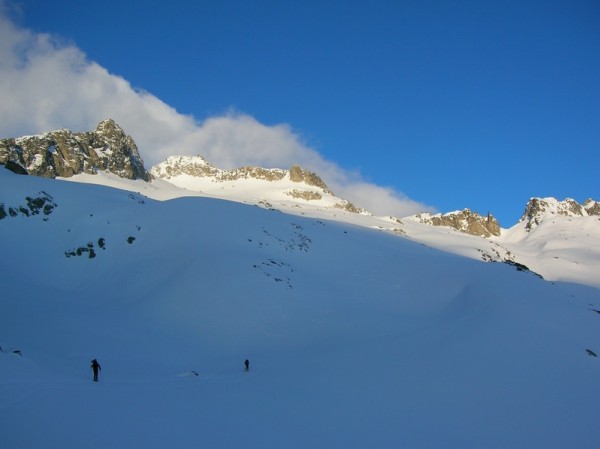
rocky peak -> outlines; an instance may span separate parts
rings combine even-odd
[[[303,169],[297,165],[292,165],[291,170],[274,169],[270,169],[252,166],[246,166],[230,170],[222,170],[215,167],[208,162],[201,156],[170,156],[163,162],[151,168],[152,175],[159,178],[168,179],[182,175],[187,175],[197,177],[210,177],[217,181],[235,181],[241,179],[255,179],[267,181],[279,181],[288,176],[292,182],[303,183],[309,186],[317,187],[327,193],[331,193],[323,180],[316,174]]]
[[[321,178],[316,174],[312,172],[307,171],[303,169],[297,165],[292,165],[289,174],[291,181],[296,182],[303,182],[309,185],[321,188],[329,193],[329,190],[327,186]]]
[[[76,174],[85,173],[94,174],[100,171],[108,171],[124,178],[150,180],[151,176],[144,167],[143,162],[133,139],[124,132],[122,128],[110,119],[101,121],[94,131],[76,133],[66,129],[59,130],[33,136],[28,136],[17,138],[0,139],[0,163],[5,165],[9,162],[20,166],[32,175],[52,178],[57,177],[70,177]]]
[[[109,118],[104,120],[99,123],[94,131],[96,133],[102,134],[106,136],[117,136],[121,137],[125,134],[123,130],[114,120]]]
[[[464,233],[484,237],[499,236],[501,231],[500,225],[494,217],[490,214],[483,216],[468,209],[464,209],[461,211],[457,211],[444,214],[437,214],[423,213],[410,217],[412,219],[418,222],[435,226],[447,226]]]
[[[600,215],[600,205],[595,201],[591,199],[586,200],[583,205],[572,199],[568,198],[562,201],[552,197],[546,198],[531,198],[526,206],[525,211],[519,222],[525,222],[525,230],[530,231],[541,223],[545,219],[555,216],[562,216],[579,217],[595,215]]]

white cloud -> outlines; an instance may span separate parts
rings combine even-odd
[[[75,45],[61,42],[55,37],[47,34],[35,33],[17,26],[3,13],[3,6],[0,0],[0,119],[0,137],[13,137],[64,128],[80,131],[93,129],[102,119],[111,117],[133,137],[148,168],[171,155],[201,155],[220,168],[233,168],[245,165],[286,168],[295,163],[319,174],[336,194],[351,201],[356,205],[381,215],[404,216],[431,208],[409,199],[394,190],[365,182],[359,175],[346,171],[308,147],[288,124],[269,126],[262,124],[251,116],[234,111],[199,122],[192,116],[181,114],[150,93],[134,89],[129,82],[91,61]]]

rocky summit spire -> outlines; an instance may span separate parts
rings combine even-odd
[[[122,128],[111,119],[106,119],[99,123],[94,131],[77,133],[64,129],[33,136],[16,138],[0,139],[0,164],[20,167],[32,175],[52,178],[57,177],[70,177],[76,174],[85,173],[95,174],[100,171],[107,171],[115,174],[123,178],[150,180],[151,176],[144,167],[143,162],[136,145],[132,138],[124,133]]]

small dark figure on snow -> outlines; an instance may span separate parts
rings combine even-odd
[[[93,372],[94,377],[93,380],[94,382],[98,382],[98,375],[100,370],[101,372],[101,367],[97,360],[95,359],[93,359],[91,363],[91,368]]]
[[[249,360],[246,359],[244,363],[244,371],[247,372],[249,371],[249,364],[250,364]]]

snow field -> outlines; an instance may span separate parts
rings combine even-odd
[[[184,446],[220,448],[399,448],[459,447],[464,448],[595,448],[600,438],[597,428],[600,363],[585,350],[600,351],[600,296],[594,287],[547,282],[502,263],[487,264],[436,250],[398,236],[348,224],[289,215],[252,206],[205,198],[183,198],[160,202],[104,187],[0,174],[0,202],[21,204],[25,195],[45,190],[58,205],[45,222],[41,216],[5,218],[0,224],[2,298],[0,304],[0,372],[0,437],[5,448],[158,448]],[[96,257],[66,257],[64,252],[91,240],[96,246]],[[100,383],[92,383],[89,365],[93,357],[102,363]],[[252,371],[243,374],[242,361],[249,357]],[[106,238],[106,249],[97,248],[100,237]],[[7,351],[20,348],[22,356]],[[194,369],[199,376],[184,375]]]

